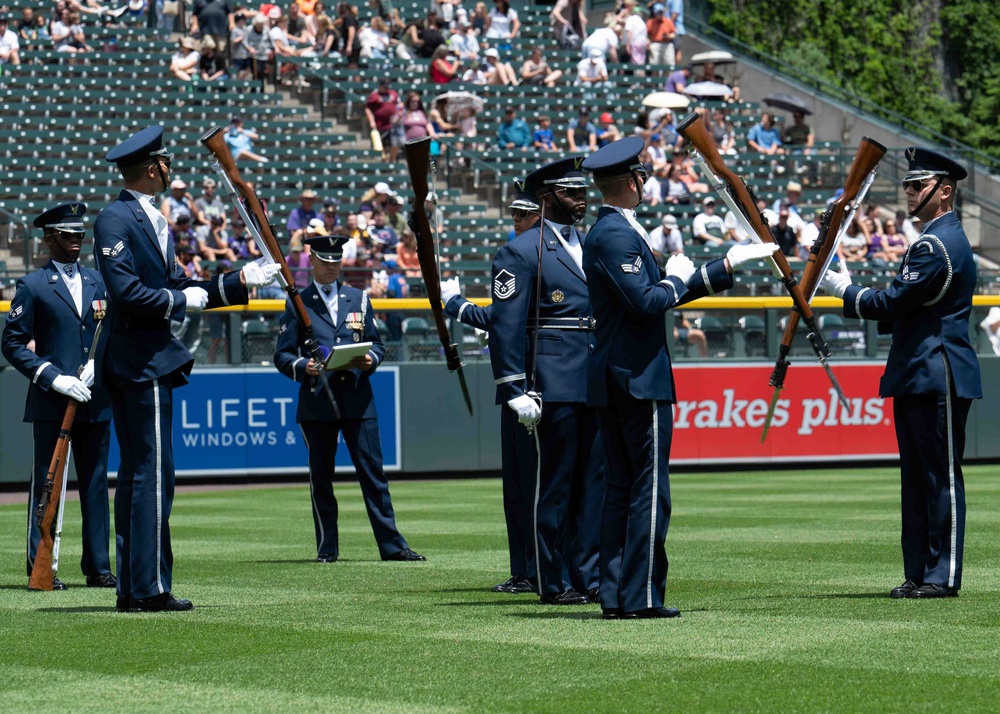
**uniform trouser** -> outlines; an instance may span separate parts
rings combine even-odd
[[[518,423],[517,414],[504,404],[501,408],[501,445],[503,504],[508,540],[511,576],[536,579],[536,566],[534,556],[532,522],[531,517],[536,469],[535,446],[525,427]]]
[[[672,432],[671,403],[636,399],[623,390],[614,379],[608,379],[608,404],[601,412],[601,423],[607,455],[607,483],[601,535],[601,603],[603,609],[621,609],[630,612],[663,606],[668,566],[668,561],[664,545],[671,513],[668,469]]]
[[[903,396],[894,398],[894,417],[901,462],[901,505],[902,523],[901,540],[905,578],[918,583],[936,584],[959,589],[961,584],[966,509],[964,483],[961,465],[965,444],[965,428],[972,400],[949,396]]]
[[[310,485],[317,550],[317,554],[338,556],[339,552],[338,527],[338,507],[332,484],[335,473],[335,460],[339,438],[341,432],[357,472],[365,505],[381,557],[385,558],[410,547],[397,529],[387,481],[384,473],[379,430],[376,419],[359,419],[334,422],[304,422],[300,424],[308,451]]]
[[[81,569],[84,575],[90,577],[110,572],[109,544],[110,532],[110,513],[108,495],[107,460],[110,437],[110,422],[93,423],[73,423],[71,449],[77,474],[82,520],[82,548]],[[35,515],[58,438],[61,424],[55,421],[37,421],[32,424],[34,453],[31,480],[28,517],[27,572],[30,578],[40,537]],[[52,498],[59,499],[61,494],[53,493]]]
[[[112,404],[115,430],[121,453],[115,496],[115,522],[117,553],[118,595],[145,598],[172,591],[172,555],[169,521],[174,493],[175,480],[172,444],[172,394],[173,378],[169,375],[163,378],[144,382],[119,384],[109,387]]]
[[[596,410],[583,404],[571,403],[544,403],[542,409],[542,417],[534,432],[538,461],[535,476],[533,506],[533,535],[539,591],[540,595],[553,595],[573,588],[583,592],[599,585],[600,512],[603,506],[604,487],[603,480],[605,463]]]

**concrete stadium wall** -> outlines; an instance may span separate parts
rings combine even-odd
[[[400,440],[404,473],[431,476],[476,472],[496,472],[500,469],[499,407],[495,406],[492,375],[488,363],[468,364],[465,371],[475,408],[474,418],[468,418],[456,377],[448,373],[442,363],[401,363],[399,367]],[[31,428],[21,421],[27,381],[11,367],[0,369],[0,484],[26,484],[31,465]],[[1000,358],[983,358],[981,362],[988,398],[975,402],[970,418],[966,458],[980,460],[1000,458],[1000,439],[996,438],[1000,421],[1000,399],[989,398],[997,393],[996,385],[1000,384]],[[690,432],[678,433],[678,440],[696,437]],[[687,370],[678,380],[697,378]],[[176,392],[177,400],[185,396],[183,388]],[[213,370],[204,367],[199,373],[210,375]],[[754,459],[746,459],[746,463],[761,463]]]

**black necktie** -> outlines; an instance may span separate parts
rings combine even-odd
[[[568,242],[570,242],[573,234],[573,227],[568,225],[561,228],[561,234],[564,239]]]
[[[333,286],[329,284],[321,286],[321,290],[328,299],[333,290]]]
[[[74,276],[74,264],[66,264],[63,269],[67,277],[72,280]]]

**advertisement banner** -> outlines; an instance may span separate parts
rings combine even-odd
[[[295,417],[299,385],[271,368],[195,369],[188,384],[173,391],[173,449],[176,474],[193,476],[269,474],[308,474],[306,449]],[[386,471],[401,471],[399,369],[391,366],[379,368],[370,378],[376,405]],[[336,459],[336,470],[350,472],[355,470],[341,434]],[[113,429],[109,458],[109,473],[116,473],[121,462],[118,445]]]
[[[819,365],[797,362],[789,368],[766,441],[761,445],[760,440],[773,390],[768,384],[773,365],[760,363],[674,364],[677,402],[674,406],[674,431],[670,462],[699,463],[853,460],[899,458],[892,417],[892,401],[878,397],[879,382],[884,370],[884,362],[834,363],[833,370],[850,404],[849,410],[840,403],[823,369]]]

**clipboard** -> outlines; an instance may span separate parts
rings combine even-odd
[[[348,365],[355,357],[361,357],[367,354],[371,348],[373,344],[372,342],[362,342],[333,347],[323,365],[325,371],[332,371]]]

